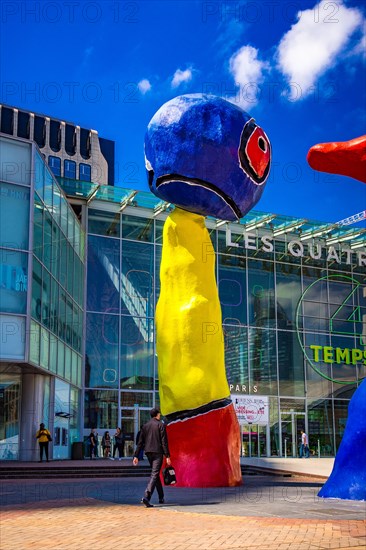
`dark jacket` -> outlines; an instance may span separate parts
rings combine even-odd
[[[142,427],[137,446],[133,456],[138,457],[141,450],[144,449],[146,454],[150,452],[162,454],[166,457],[170,457],[167,436],[165,426],[163,423],[155,418],[153,418]]]
[[[118,435],[117,433],[114,435],[115,445],[119,446],[123,445],[124,441],[124,435],[121,431]]]

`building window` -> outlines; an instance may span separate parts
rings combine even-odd
[[[91,131],[83,128],[81,128],[80,131],[80,153],[82,157],[82,158],[86,160],[90,158],[91,154]]]
[[[48,158],[48,164],[50,168],[55,176],[61,176],[61,159],[57,157],[53,156],[50,155]]]
[[[67,154],[71,156],[75,155],[76,149],[76,130],[75,126],[67,124],[65,126],[65,149]]]
[[[3,106],[0,111],[1,119],[0,127],[0,131],[9,135],[13,135],[13,134],[14,113],[13,109],[9,108]]]
[[[59,121],[54,120],[50,120],[49,133],[49,144],[52,151],[56,152],[60,151],[61,145],[61,125]]]
[[[84,181],[91,182],[91,166],[86,164],[80,163],[79,166],[79,180]]]
[[[72,179],[76,179],[76,161],[64,160],[64,177],[67,178]]]
[[[34,121],[34,133],[33,138],[41,150],[45,145],[46,132],[45,117],[35,116]]]
[[[30,117],[29,113],[21,112],[23,111],[18,111],[18,126],[17,133],[18,137],[23,137],[21,138],[29,139],[30,135]]]

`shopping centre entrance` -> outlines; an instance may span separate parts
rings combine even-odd
[[[241,434],[241,439],[242,443],[241,448],[241,457],[263,457],[270,456],[268,451],[269,447],[269,425],[247,424],[240,424]]]
[[[280,431],[281,435],[281,454],[283,458],[292,457],[299,457],[299,449],[301,442],[301,430],[305,431],[305,412],[299,412],[292,410],[281,413]]]
[[[138,432],[143,424],[145,424],[150,418],[150,411],[151,407],[147,408],[139,407],[137,404],[132,407],[125,407],[121,408],[120,415],[122,431],[125,437],[125,441],[124,452],[126,457],[131,457],[133,456],[136,444],[136,439]]]

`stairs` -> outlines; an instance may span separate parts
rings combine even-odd
[[[0,463],[0,480],[40,479],[91,479],[133,477],[146,477],[150,476],[151,470],[147,463],[143,465],[140,464],[136,467],[129,464],[112,463],[97,460],[92,462],[86,461],[52,461],[48,463],[36,464],[37,463],[4,462]],[[246,466],[241,465],[241,470],[243,475],[265,475],[287,477],[291,477],[290,473],[281,472],[258,467]]]
[[[131,477],[146,477],[150,476],[151,469],[148,465],[134,467],[129,465],[109,465],[103,464],[90,466],[81,464],[82,461],[68,461],[64,464],[56,463],[49,463],[33,465],[25,462],[24,467],[18,465],[14,466],[1,464],[0,469],[0,480],[41,479],[84,479],[89,478],[98,479],[102,478]]]

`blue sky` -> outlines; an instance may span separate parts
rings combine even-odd
[[[259,1],[196,1],[154,0],[120,1],[106,0],[102,2],[76,1],[10,2],[3,0],[1,8],[1,102],[40,112],[97,129],[100,135],[116,141],[116,185],[147,190],[143,153],[144,132],[149,121],[163,103],[176,96],[186,93],[211,92],[239,104],[254,117],[267,133],[273,145],[273,169],[257,210],[335,223],[366,208],[366,185],[348,178],[316,173],[307,165],[306,156],[309,147],[319,142],[348,140],[366,133],[365,8],[362,0],[329,0]]]

